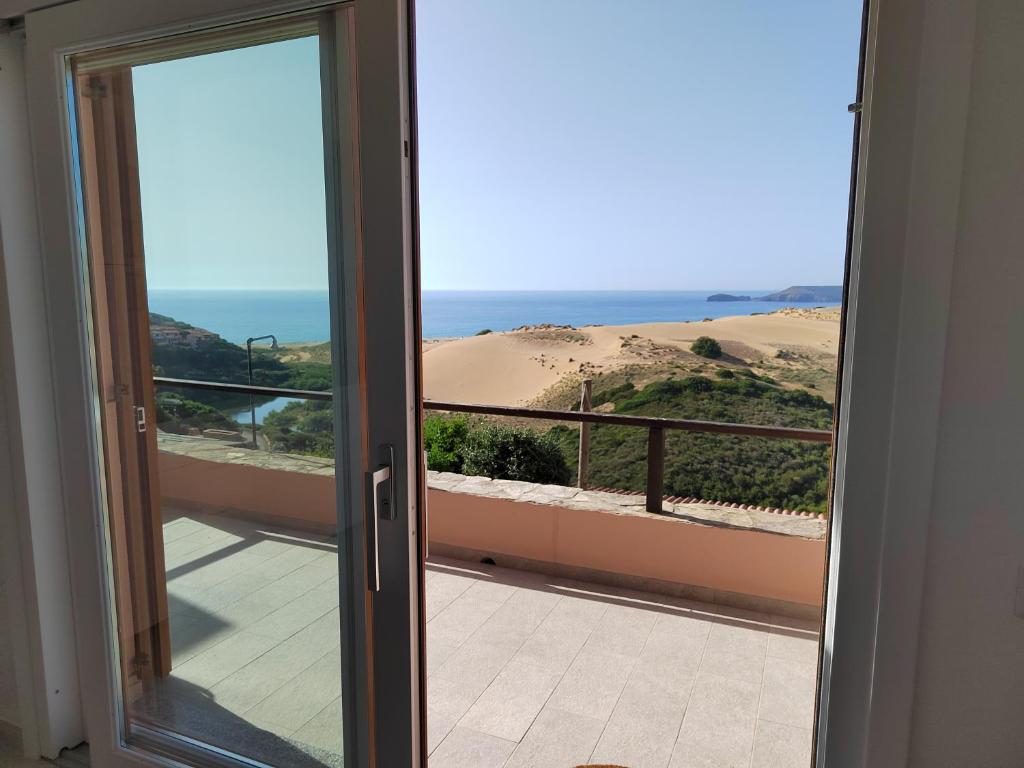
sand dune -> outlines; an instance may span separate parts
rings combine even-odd
[[[525,405],[565,378],[605,374],[627,366],[678,363],[684,368],[707,362],[688,351],[692,341],[703,334],[719,340],[725,353],[722,364],[761,367],[805,364],[791,361],[810,361],[817,366],[834,364],[838,346],[839,316],[837,310],[785,310],[763,315],[728,317],[707,321],[565,328],[546,326],[450,340],[433,341],[424,345],[424,394],[426,399],[492,404]]]

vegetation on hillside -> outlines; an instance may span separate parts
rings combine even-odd
[[[269,440],[273,450],[287,453],[304,454],[333,458],[335,447],[333,428],[333,407],[330,401],[303,401],[288,403],[282,410],[269,413],[264,419],[263,432]]]
[[[722,349],[718,341],[708,336],[699,336],[691,345],[691,351],[695,354],[705,358],[714,359],[722,358]]]
[[[154,375],[175,378],[239,384],[248,384],[248,362],[245,348],[227,341],[217,335],[167,316],[150,313],[150,327],[181,330],[181,340],[154,336],[151,346],[151,356]],[[331,365],[327,362],[310,360],[284,362],[279,350],[253,349],[253,383],[258,386],[326,391],[332,388]],[[224,412],[238,411],[248,407],[250,401],[248,395],[175,387],[159,387],[158,396],[172,396],[182,402],[208,406],[208,411],[194,408],[188,423],[197,428],[238,428]],[[158,415],[158,425],[166,431],[176,431],[175,420],[166,412]],[[256,397],[256,405],[267,402],[272,398]],[[167,422],[159,421],[162,417],[168,418]]]
[[[156,398],[156,422],[162,431],[177,434],[191,434],[193,430],[218,429],[236,431],[240,428],[236,421],[212,406],[186,398],[172,392],[160,391]]]
[[[668,431],[666,438],[665,494],[815,511],[826,510],[829,449],[825,444],[787,440]],[[818,396],[799,390],[786,390],[765,381],[735,375],[730,379],[714,380],[698,376],[654,382],[639,390],[629,384],[595,393],[594,403],[613,404],[615,413],[695,419],[740,423],[830,429],[832,421],[832,406]],[[590,485],[636,490],[645,489],[647,430],[595,424],[591,432]],[[560,426],[551,430],[575,474],[579,428]]]
[[[594,379],[593,408],[614,413],[827,429],[832,426],[832,404],[806,388],[814,384],[792,380],[805,366],[789,357],[810,352],[788,350],[759,373],[730,359],[719,363],[670,360],[659,366],[624,367]],[[818,511],[826,510],[829,446],[820,443],[669,431],[666,442],[665,489],[667,494]],[[569,484],[576,471],[579,432],[576,426],[546,427],[543,422],[509,423],[505,420],[431,415],[424,420],[424,443],[429,469],[535,482]],[[152,316],[169,337],[153,340],[153,372],[163,376],[241,383],[248,381],[245,348],[168,317]],[[645,488],[647,437],[645,429],[602,425],[592,426],[589,484],[641,491]],[[262,431],[275,451],[331,457],[335,453],[330,402],[304,401],[289,404],[265,418]],[[238,424],[224,412],[247,408],[249,397],[197,390],[161,388],[158,394],[157,422],[164,431],[185,433],[209,428],[238,429]],[[258,385],[323,391],[331,388],[329,345],[299,345],[275,350],[253,350],[254,382]],[[557,408],[578,408],[578,379],[557,388],[551,401],[536,404]],[[704,336],[693,343],[693,352],[713,358],[722,351],[717,341]]]

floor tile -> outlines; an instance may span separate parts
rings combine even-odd
[[[603,721],[556,709],[548,705],[540,713],[504,768],[566,768],[590,762],[590,756],[604,726]]]
[[[460,681],[441,678],[431,678],[427,684],[427,700],[428,704],[427,721],[427,729],[428,753],[432,753],[456,725],[477,699],[478,693]]]
[[[240,712],[250,708],[279,689],[304,671],[339,643],[337,624],[339,620],[337,608],[226,678],[210,689],[218,705]]]
[[[427,567],[427,738],[431,766],[557,768],[604,762],[638,768],[808,765],[817,654],[815,624],[492,566],[438,559]],[[167,543],[174,544],[170,592],[173,673],[144,714],[178,724],[184,731],[236,748],[246,745],[271,764],[342,764],[337,555],[330,545],[213,514],[193,520],[187,511],[165,526]]]
[[[700,672],[695,679],[686,710],[685,719],[695,726],[722,729],[738,724],[749,728],[752,734],[754,721],[757,717],[760,686],[742,681],[721,677]]]
[[[769,637],[768,656],[816,665],[818,660],[818,652],[819,638],[817,632],[807,632],[778,627],[773,629]]]
[[[759,720],[755,732],[751,768],[808,768],[811,764],[812,733],[810,729],[784,725]]]
[[[243,630],[228,637],[219,643],[193,657],[186,662],[173,667],[174,676],[204,688],[211,687],[269,650],[276,645],[277,641]]]
[[[759,685],[762,679],[765,663],[765,656],[729,652],[715,645],[712,640],[705,650],[699,667],[702,672],[744,681]]]
[[[551,697],[550,703],[555,708],[605,721],[609,718],[623,689],[636,660],[632,657],[609,653],[581,653],[566,672]]]
[[[630,607],[612,605],[604,612],[590,636],[585,647],[586,652],[606,652],[636,657],[640,655],[657,620],[657,614],[652,612]]]
[[[463,595],[467,597],[496,601],[502,603],[509,599],[518,588],[515,586],[491,579],[477,579]]]
[[[766,661],[763,684],[760,699],[759,718],[773,722],[805,728],[811,728],[813,724],[816,687],[816,666],[807,663],[769,657]]]
[[[300,728],[292,734],[292,738],[298,742],[305,743],[338,755],[344,754],[343,743],[341,700],[339,696],[331,702]]]
[[[426,669],[428,677],[433,676],[461,646],[466,641],[461,633],[454,635],[443,633],[436,630],[428,622],[427,627],[426,654]]]
[[[482,768],[492,766],[503,766],[515,748],[516,743],[461,727],[456,727],[429,757],[429,768]]]
[[[338,594],[332,584],[325,587],[314,588],[246,627],[252,632],[280,640],[285,639],[338,607]]]
[[[478,696],[486,689],[515,655],[523,639],[515,636],[493,639],[479,638],[474,635],[458,647],[431,675],[433,677],[457,680],[476,692]],[[428,635],[427,644],[431,644],[431,639]]]
[[[170,622],[172,653],[172,668],[185,663],[190,659],[218,644],[239,631],[239,627],[214,616],[203,616],[187,618],[172,616]]]
[[[668,765],[680,728],[692,686],[694,672],[672,679],[634,669],[622,692],[592,757],[590,762],[627,765],[631,768],[664,768]]]
[[[708,641],[708,647],[732,654],[756,656],[762,658],[766,655],[769,637],[769,629],[745,623],[736,623],[726,620],[713,622]]]
[[[332,701],[341,695],[341,668],[340,649],[334,649],[323,656],[305,670],[251,708],[244,711],[245,718],[251,717],[289,729],[295,730],[299,729]]]
[[[683,725],[669,764],[670,768],[749,768],[753,741],[753,726],[735,727],[722,732],[716,730],[692,725],[684,720]]]
[[[459,725],[515,742],[521,740],[559,682],[560,676],[547,669],[522,662],[513,662],[508,664],[463,717]]]
[[[565,672],[584,646],[600,620],[606,606],[563,596],[555,605],[536,630],[523,644],[516,655],[517,659],[545,667],[557,672]]]
[[[467,577],[444,572],[435,571],[429,587],[426,591],[426,611],[425,616],[427,621],[433,619],[438,613],[449,605],[473,585],[473,580]]]
[[[473,597],[463,594],[432,618],[430,624],[435,630],[453,637],[460,637],[467,639],[499,608],[503,601],[479,597]]]

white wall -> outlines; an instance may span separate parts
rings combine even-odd
[[[13,632],[20,703],[20,721],[26,754],[56,757],[62,747],[75,745],[83,740],[67,530],[60,481],[61,467],[52,380],[49,328],[46,321],[46,294],[39,245],[39,233],[24,71],[24,43],[19,33],[0,34],[0,274],[0,383],[4,388],[5,423],[1,425],[11,454],[0,458],[0,485],[15,498],[0,505],[0,564],[5,570],[4,583],[12,586],[7,604],[14,605],[13,594],[22,596],[4,631]]]
[[[1024,4],[1016,0],[990,0],[977,3],[975,40],[942,398],[911,732],[910,761],[912,766],[1024,766],[1024,619],[1013,615],[1019,568],[1024,564],[1024,128]]]

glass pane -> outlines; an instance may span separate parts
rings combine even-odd
[[[96,65],[83,58],[77,69],[76,92],[112,552],[124,697],[129,725],[177,734],[274,766],[332,766],[342,764],[341,665],[332,385],[332,357],[318,36],[308,33],[290,39],[144,63]]]

